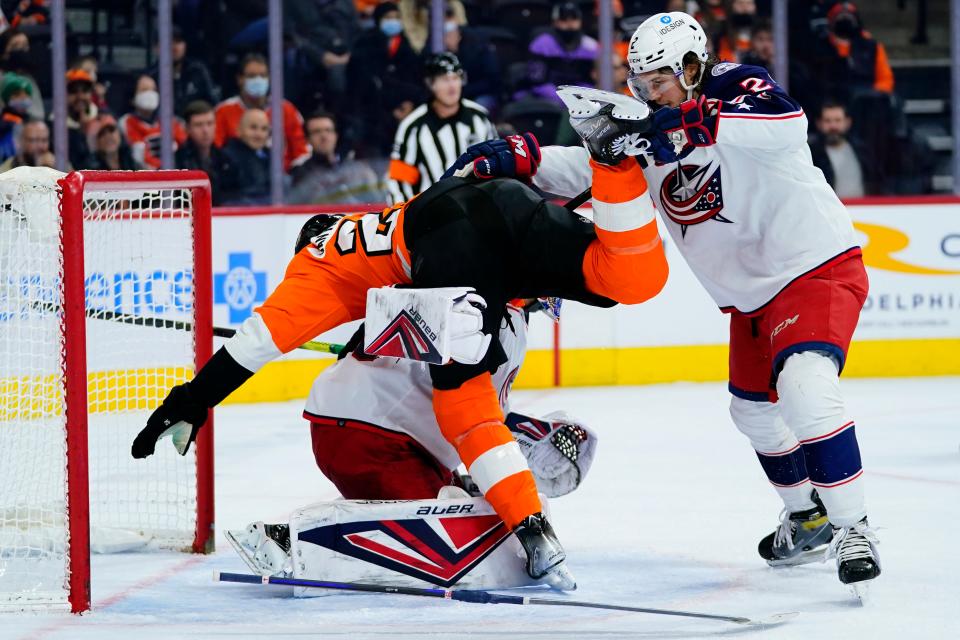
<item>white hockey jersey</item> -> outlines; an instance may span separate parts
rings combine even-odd
[[[763,68],[729,63],[717,64],[705,83],[704,96],[720,100],[715,145],[694,149],[677,163],[645,166],[644,172],[655,204],[677,247],[700,281],[724,312],[735,309],[748,314],[759,310],[794,280],[843,255],[860,252],[850,216],[812,160],[806,139],[807,119],[799,105],[778,86]],[[545,147],[534,183],[542,189],[568,198],[580,193],[592,184],[588,151],[578,147]]]
[[[361,421],[411,436],[447,468],[454,469],[460,465],[459,455],[441,434],[432,405],[433,390],[428,365],[410,360],[393,358],[378,358],[368,361],[347,356],[324,371],[316,378],[306,401],[304,415],[308,420],[313,416]],[[493,375],[493,382],[499,392],[499,401],[505,415],[508,411],[508,397],[510,388],[522,364],[526,351],[527,325],[524,311],[508,305],[506,317],[502,320],[499,337],[508,359]]]

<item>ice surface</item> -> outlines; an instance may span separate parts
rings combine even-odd
[[[744,437],[735,430],[727,414],[728,396],[722,384],[544,390],[514,393],[514,409],[542,414],[560,407],[586,420],[600,435],[597,460],[580,490],[552,503],[553,519],[580,585],[575,599],[756,617],[797,609],[800,617],[778,628],[757,629],[722,623],[637,614],[548,607],[469,604],[393,595],[343,594],[296,600],[286,588],[211,583],[212,570],[247,572],[221,534],[255,519],[280,520],[291,509],[336,493],[315,468],[299,402],[225,407],[217,410],[217,553],[209,557],[159,553],[93,556],[94,612],[80,617],[60,613],[0,615],[0,639],[300,638],[307,637],[351,638],[693,638],[735,636],[793,639],[960,638],[960,555],[956,541],[960,520],[960,379],[844,380],[844,387],[863,450],[871,523],[879,528],[883,574],[872,587],[870,605],[862,609],[836,579],[832,563],[772,570],[756,556],[756,542],[774,527],[780,507]]]

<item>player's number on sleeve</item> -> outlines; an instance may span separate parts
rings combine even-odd
[[[358,236],[365,253],[371,256],[388,254],[392,253],[392,237],[399,214],[399,208],[380,213],[371,213],[355,218],[344,219],[337,230],[336,247],[341,256],[357,251],[357,242]]]
[[[761,93],[761,92],[773,89],[773,85],[758,77],[749,77],[740,82],[740,85],[745,89],[753,93]]]

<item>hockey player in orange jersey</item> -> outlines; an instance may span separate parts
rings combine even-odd
[[[329,227],[293,258],[280,285],[191,381],[173,388],[132,444],[132,454],[139,459],[151,455],[159,438],[189,422],[191,442],[212,409],[265,363],[340,324],[365,316],[368,333],[372,317],[382,313],[378,305],[367,308],[368,291],[403,284],[410,288],[389,290],[392,296],[408,294],[413,301],[400,308],[427,312],[429,303],[452,291],[457,292],[446,304],[452,316],[476,314],[482,332],[451,346],[452,363],[431,365],[434,411],[443,436],[450,442],[498,515],[514,532],[527,553],[527,573],[563,589],[576,586],[566,568],[564,551],[542,512],[535,481],[505,422],[491,374],[505,359],[504,350],[496,339],[504,309],[510,299],[555,296],[603,307],[644,302],[658,293],[666,282],[667,264],[642,169],[615,150],[597,149],[593,155],[607,164],[593,160],[594,224],[544,199],[520,181],[504,179],[449,178],[407,202],[376,213],[336,216]],[[525,179],[536,173],[540,150],[533,135],[523,134],[492,146],[488,163],[514,162]],[[413,339],[430,342],[428,328]],[[375,347],[367,338],[367,352]]]

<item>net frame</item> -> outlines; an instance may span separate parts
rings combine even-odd
[[[169,189],[189,189],[192,197],[194,316],[194,365],[197,370],[212,356],[212,266],[210,222],[211,196],[209,178],[202,171],[74,171],[60,180],[61,238],[81,238],[79,242],[61,242],[63,257],[62,299],[64,307],[61,331],[70,338],[64,341],[65,412],[67,440],[66,470],[67,566],[69,600],[71,612],[78,613],[91,609],[90,575],[90,513],[87,380],[85,275],[83,230],[84,214],[84,194],[88,191],[135,191]],[[197,466],[196,526],[191,550],[195,553],[210,553],[214,550],[213,417],[210,410],[205,428],[199,432],[195,446]]]

